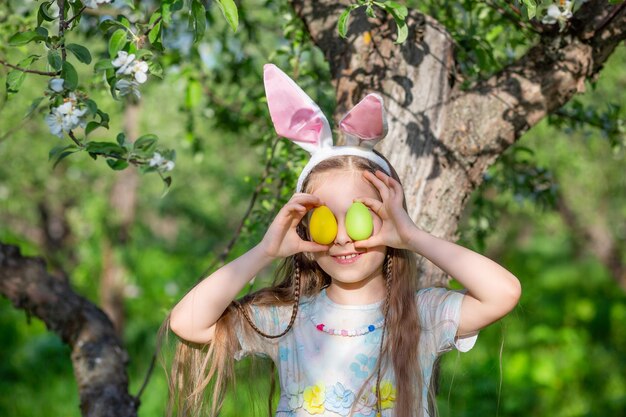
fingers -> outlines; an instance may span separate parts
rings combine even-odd
[[[363,176],[377,189],[383,200],[386,200],[389,196],[389,188],[385,182],[380,178],[368,171],[363,171]]]
[[[288,202],[294,202],[305,206],[312,207],[318,206],[322,204],[322,201],[318,197],[311,194],[303,193],[295,193]]]
[[[378,246],[380,246],[384,245],[384,243],[381,238],[380,234],[376,234],[378,235],[374,235],[367,239],[354,242],[354,247],[357,249],[366,249]]]
[[[383,204],[381,201],[372,198],[368,198],[364,197],[363,198],[359,198],[355,200],[361,202],[364,204],[373,212],[379,217],[381,217]]]
[[[299,252],[322,252],[330,250],[328,245],[322,245],[312,241],[304,241],[304,239],[301,243],[301,251]]]

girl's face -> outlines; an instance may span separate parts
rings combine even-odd
[[[345,223],[346,213],[356,198],[367,197],[380,200],[380,196],[374,186],[362,177],[362,171],[333,170],[318,175],[313,181],[310,193],[320,198],[323,203],[331,210],[337,219],[338,231],[334,241],[327,252],[313,253],[315,259],[319,265],[333,280],[333,284],[346,288],[359,288],[373,280],[379,279],[381,284],[383,280],[382,269],[387,247],[383,246],[357,250],[354,246],[354,242],[346,232]],[[373,235],[381,229],[382,221],[376,214],[372,213],[374,226]]]

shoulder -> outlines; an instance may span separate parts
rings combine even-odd
[[[457,320],[464,294],[463,292],[440,287],[430,287],[419,290],[416,294],[416,302],[419,315],[423,322],[438,322],[449,319]]]

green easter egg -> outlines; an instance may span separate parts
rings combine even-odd
[[[369,209],[362,202],[356,202],[351,205],[346,214],[345,224],[346,230],[351,239],[355,240],[364,240],[370,237],[373,231],[373,218]]]
[[[319,206],[312,213],[309,224],[309,232],[312,240],[320,244],[327,245],[333,242],[337,234],[338,228],[337,222],[333,213],[327,206]]]

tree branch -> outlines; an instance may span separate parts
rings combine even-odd
[[[475,172],[477,179],[496,157],[528,130],[549,114],[554,112],[566,103],[576,94],[585,91],[585,81],[595,77],[614,50],[626,37],[626,4],[611,5],[602,0],[592,0],[583,5],[572,19],[571,24],[565,32],[559,34],[556,30],[543,34],[541,41],[515,62],[484,82],[479,82],[468,92],[455,91],[449,109],[449,117],[453,120],[472,120],[472,128],[458,124],[447,124],[442,139],[453,150],[466,159],[468,165],[477,165]],[[466,141],[458,141],[459,136],[467,139],[476,145],[469,151],[463,148]]]
[[[20,67],[9,63],[4,60],[0,59],[0,64],[1,64],[7,67],[27,73],[29,73],[46,76],[56,76],[60,74],[60,71],[52,72],[51,72],[32,70]]]
[[[128,356],[116,335],[112,324],[108,318],[99,308],[83,297],[75,293],[66,278],[48,275],[45,262],[42,258],[22,257],[18,247],[0,243],[0,293],[9,299],[16,308],[23,309],[29,316],[33,315],[41,319],[51,331],[55,332],[72,350],[71,357],[78,386],[82,416],[98,417],[111,416],[137,416],[138,403],[128,392],[128,379],[125,368],[128,361]]]

